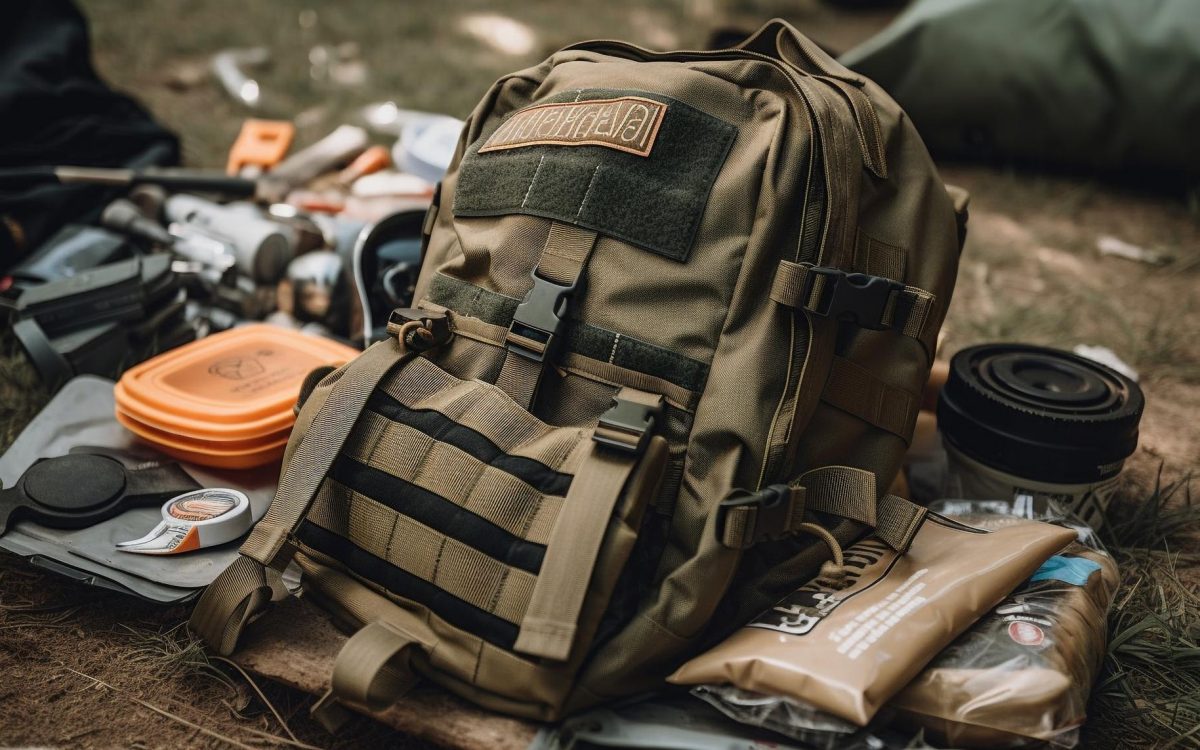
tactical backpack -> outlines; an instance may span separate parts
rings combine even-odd
[[[840,548],[870,532],[902,551],[925,516],[923,509],[885,493],[906,448],[955,276],[964,222],[906,116],[876,85],[844,69],[787,24],[774,20],[734,50],[659,53],[611,40],[582,43],[498,81],[474,111],[426,221],[426,248],[414,308],[394,311],[386,339],[309,388],[289,443],[277,496],[230,566],[204,594],[191,624],[220,653],[230,653],[245,623],[266,608],[280,571],[293,559],[303,571],[304,591],[355,633],[340,653],[318,715],[334,719],[344,704],[377,711],[396,699],[419,674],[487,708],[543,721],[662,685],[666,673],[841,557]]]

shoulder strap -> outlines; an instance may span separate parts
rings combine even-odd
[[[320,425],[320,430],[304,429],[294,446],[289,446],[288,456],[277,492],[265,516],[253,529],[239,551],[241,555],[208,586],[198,602],[189,623],[191,628],[220,654],[231,654],[246,623],[261,611],[270,600],[273,581],[293,557],[294,548],[289,538],[306,514],[319,487],[375,387],[394,367],[415,355],[394,338],[388,337],[330,375],[316,388],[301,416],[303,422]],[[326,388],[328,395],[322,398],[317,392]]]

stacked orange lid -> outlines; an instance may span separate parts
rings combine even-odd
[[[168,455],[193,463],[226,469],[243,469],[270,463],[282,457],[294,420],[293,408],[303,381],[311,370],[324,365],[341,365],[359,354],[358,350],[332,341],[269,325],[251,325],[215,334],[153,358],[127,371],[115,387],[116,417],[121,424]]]

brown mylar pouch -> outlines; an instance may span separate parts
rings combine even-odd
[[[682,685],[726,684],[761,693],[788,696],[861,726],[869,721],[879,708],[918,674],[929,661],[1076,536],[1072,530],[1030,521],[987,532],[931,514],[903,556],[872,536],[844,550],[847,575],[834,586],[821,579],[809,582],[711,650],[687,662],[668,679]]]
[[[926,735],[954,746],[989,747],[1017,747],[1047,743],[1055,747],[1074,747],[1078,728],[1083,723],[1090,689],[1102,663],[1106,640],[1106,613],[1118,584],[1118,571],[1110,556],[1075,542],[1046,562],[1029,580],[946,649],[922,673],[888,703],[905,723],[925,728]]]

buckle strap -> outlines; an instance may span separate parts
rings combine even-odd
[[[600,418],[596,429],[593,434],[593,440],[601,445],[635,455],[642,453],[661,415],[664,404],[663,396],[624,386],[613,398],[612,405]]]
[[[755,493],[739,492],[719,505],[718,532],[722,545],[734,549],[747,549],[760,542],[784,537],[805,529],[805,511],[827,513],[858,522],[874,529],[877,537],[898,551],[905,552],[926,517],[928,510],[899,497],[887,495],[877,500],[875,475],[871,472],[844,466],[831,466],[808,471],[789,485],[772,485]]]
[[[780,262],[770,292],[771,299],[781,305],[816,315],[854,323],[869,330],[894,330],[919,341],[932,353],[934,344],[932,328],[929,324],[936,300],[934,295],[924,290],[882,277],[784,260]]]
[[[803,522],[806,490],[802,487],[792,487],[780,484],[770,486],[756,493],[740,492],[720,503],[719,533],[722,544],[730,549],[747,549],[761,542],[781,538],[798,530]]]
[[[570,659],[580,627],[580,617],[592,578],[616,509],[625,491],[631,497],[644,499],[654,492],[653,488],[661,478],[667,456],[666,441],[658,436],[650,441],[641,457],[626,452],[606,450],[597,443],[587,444],[587,453],[570,486],[561,512],[555,524],[543,563],[521,623],[514,650],[528,656],[563,661]]]
[[[552,355],[563,334],[569,304],[598,236],[596,232],[560,222],[553,222],[537,264],[531,274],[532,286],[516,309],[506,337],[506,354],[496,384],[524,408],[529,409],[537,392],[545,360]]]

